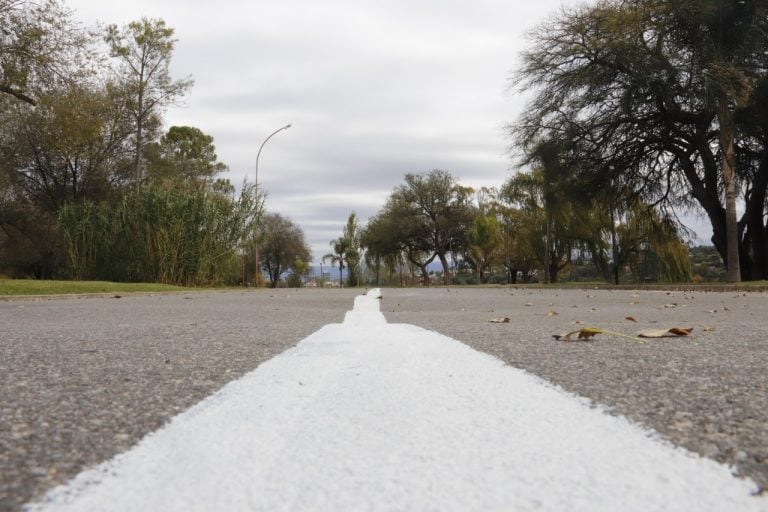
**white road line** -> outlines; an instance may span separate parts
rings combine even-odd
[[[387,324],[373,295],[358,298],[343,324],[328,325],[174,419],[166,427],[144,438],[136,447],[52,490],[40,503],[28,505],[27,511],[355,511],[410,510],[469,511],[492,510],[523,511],[768,511],[768,499],[750,496],[755,484],[733,477],[727,468],[664,443],[622,417],[611,416],[529,374],[439,334],[409,325]]]

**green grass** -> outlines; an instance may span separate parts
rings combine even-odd
[[[186,291],[191,289],[176,286],[148,283],[119,283],[96,281],[64,281],[23,279],[19,280],[13,279],[0,279],[0,297],[9,296],[50,295],[118,293],[144,292],[142,293],[160,292]]]

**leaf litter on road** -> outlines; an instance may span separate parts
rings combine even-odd
[[[644,330],[634,336],[610,330],[592,327],[586,327],[563,334],[556,334],[552,336],[557,340],[566,342],[581,341],[595,341],[591,339],[599,334],[622,337],[640,343],[646,343],[645,338],[688,337],[694,328],[686,328],[674,327],[666,329],[650,329]]]

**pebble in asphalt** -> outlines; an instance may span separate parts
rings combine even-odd
[[[340,322],[359,290],[281,290],[240,293],[217,293],[9,302],[0,303],[0,447],[0,511],[12,510],[88,467],[130,447],[143,435],[158,428],[172,416],[289,347],[327,323]],[[657,430],[662,436],[697,453],[733,465],[764,488],[768,486],[768,377],[766,373],[768,300],[765,293],[556,290],[501,288],[439,288],[431,289],[385,289],[381,309],[390,322],[411,323],[446,334]],[[692,338],[652,340],[644,344],[600,334],[590,342],[557,342],[551,335],[590,326],[633,334],[647,327],[694,327]],[[490,323],[491,318],[510,317],[510,323]]]

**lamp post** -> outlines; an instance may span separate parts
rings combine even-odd
[[[254,287],[258,287],[261,282],[259,246],[258,245],[259,227],[257,222],[254,225]],[[285,130],[291,127],[291,123],[281,127],[270,134],[262,143],[257,153],[255,168],[255,185],[256,197],[258,200],[258,193],[259,189],[258,180],[258,171],[259,159],[262,149],[269,140],[280,131]]]

